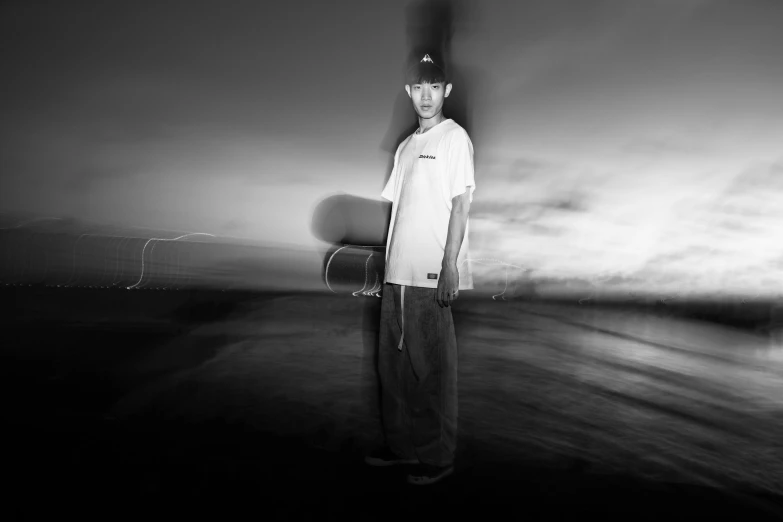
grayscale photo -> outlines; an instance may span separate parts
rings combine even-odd
[[[284,520],[511,520],[539,521],[783,520],[783,0],[278,0],[44,1],[8,0],[0,4],[0,306],[7,520],[192,518]]]

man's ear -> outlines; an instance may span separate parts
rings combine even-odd
[[[450,83],[448,83],[445,88],[445,93],[444,97],[448,97],[450,93],[452,88],[452,84]]]
[[[409,97],[411,97],[411,92],[410,85],[405,85],[405,89]]]

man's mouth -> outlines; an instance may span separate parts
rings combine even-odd
[[[432,107],[429,105],[424,105],[420,106],[422,110],[428,110]]]

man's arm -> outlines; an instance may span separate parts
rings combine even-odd
[[[436,298],[440,306],[448,306],[458,296],[459,276],[457,264],[457,258],[463,241],[467,223],[470,205],[470,188],[466,192],[453,198],[446,243]]]

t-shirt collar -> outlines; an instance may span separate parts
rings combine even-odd
[[[439,127],[444,123],[451,120],[451,118],[446,118],[434,126],[430,128],[427,132],[423,133],[419,133],[418,130],[414,131],[413,135],[421,137],[422,136],[426,136],[430,134],[435,128]]]

